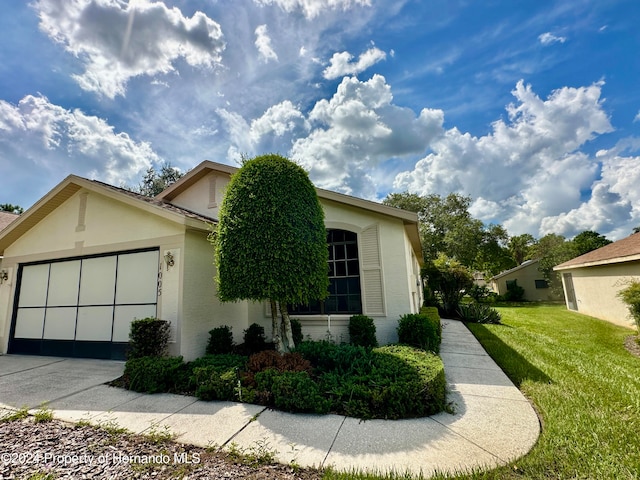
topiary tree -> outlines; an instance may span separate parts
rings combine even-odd
[[[218,229],[213,238],[217,271],[218,295],[222,301],[252,300],[257,301],[269,300],[271,308],[273,340],[278,351],[285,352],[295,348],[287,304],[299,305],[326,298],[328,294],[328,252],[323,212],[314,187],[304,169],[282,156],[270,154],[248,160],[231,179],[220,209]]]

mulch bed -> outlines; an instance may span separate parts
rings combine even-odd
[[[624,346],[631,354],[640,357],[640,344],[638,343],[640,336],[632,335],[625,338]]]

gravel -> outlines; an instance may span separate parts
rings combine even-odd
[[[240,456],[149,437],[120,433],[114,430],[98,428],[86,425],[72,425],[55,419],[37,424],[32,416],[22,419],[0,422],[0,479],[116,479],[232,479],[239,478],[253,480],[265,479],[288,480],[314,480],[322,478],[322,473],[316,470],[267,462],[251,456]]]

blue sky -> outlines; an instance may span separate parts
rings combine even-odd
[[[206,159],[237,166],[241,157],[273,152],[288,156],[304,166],[317,186],[378,201],[390,192],[409,191],[422,194],[455,192],[472,197],[472,213],[487,223],[502,223],[512,235],[530,233],[537,237],[553,232],[570,237],[590,228],[618,240],[640,225],[640,62],[639,5],[638,1],[485,1],[268,0],[198,1],[41,0],[7,3],[0,18],[0,202],[29,207],[70,173],[119,185],[137,185],[147,168],[167,162],[184,171]]]

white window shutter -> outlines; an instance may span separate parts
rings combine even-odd
[[[361,255],[363,298],[364,315],[385,315],[382,269],[380,255],[379,229],[377,224],[366,228],[362,231],[361,238]]]

